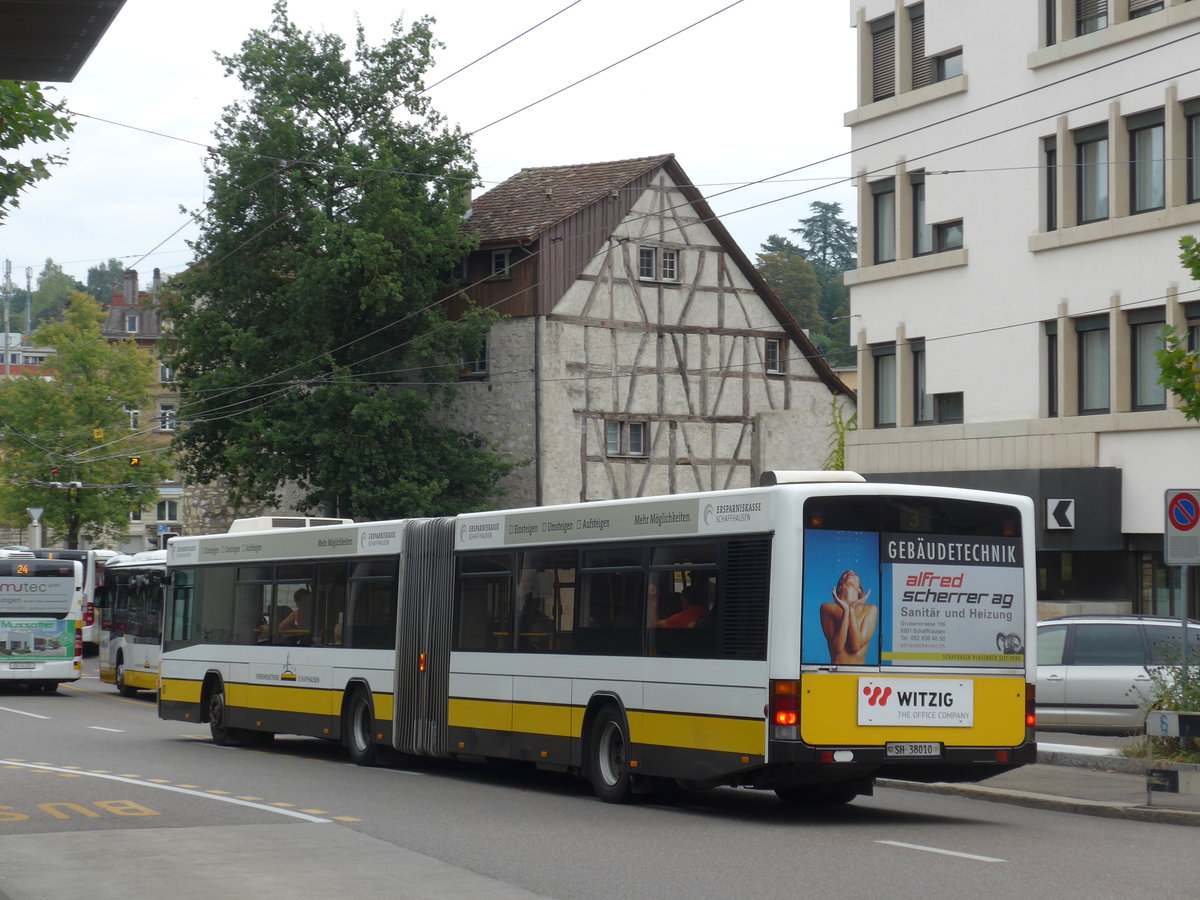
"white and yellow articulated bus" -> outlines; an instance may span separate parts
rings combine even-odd
[[[523,761],[588,777],[600,798],[615,802],[668,783],[770,789],[787,802],[845,802],[871,792],[875,776],[925,781],[977,781],[1034,760],[1033,548],[1032,502],[1026,497],[950,488],[866,483],[854,473],[768,473],[757,488],[460,515],[456,517],[248,531],[171,540],[159,705],[160,717],[208,723],[216,743],[259,742],[283,732],[341,741],[358,764],[373,764],[385,746],[409,755]]]

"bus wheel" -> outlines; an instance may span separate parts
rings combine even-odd
[[[588,749],[588,773],[594,791],[598,798],[606,802],[621,803],[628,801],[632,792],[632,780],[626,765],[627,744],[623,717],[615,706],[609,705],[601,709],[592,725]]]
[[[851,786],[840,784],[830,785],[811,786],[799,788],[777,788],[775,792],[778,798],[783,802],[789,805],[802,806],[825,806],[844,805],[853,801],[860,793]]]
[[[369,693],[362,689],[358,689],[353,693],[346,709],[346,719],[343,731],[345,744],[351,759],[355,764],[362,766],[375,766],[378,757],[377,746],[374,741],[374,725],[373,702]]]
[[[236,730],[229,727],[227,723],[227,713],[223,685],[216,685],[210,696],[208,714],[211,736],[213,743],[222,746],[229,746],[235,743]]]
[[[58,691],[59,683],[52,681],[43,681],[40,685],[42,691],[46,693],[54,693]]]
[[[129,687],[125,681],[125,666],[123,656],[119,656],[116,665],[116,669],[115,680],[116,688],[120,695],[126,697],[132,697],[137,694],[137,690]]]

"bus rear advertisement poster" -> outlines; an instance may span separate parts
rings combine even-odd
[[[75,655],[76,625],[75,620],[46,620],[0,619],[0,658],[13,662],[71,661]]]
[[[1025,608],[1021,544],[1018,538],[922,535],[816,530],[805,533],[806,561],[804,591],[809,610],[804,619],[804,662],[811,664],[844,664],[1022,668],[1024,664]],[[848,611],[842,631],[843,609]]]

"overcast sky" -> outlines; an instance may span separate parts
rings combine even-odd
[[[484,191],[525,167],[586,163],[672,153],[751,259],[771,233],[787,234],[815,200],[839,203],[853,221],[854,193],[842,180],[850,171],[848,155],[816,167],[809,164],[849,151],[849,132],[841,121],[854,102],[854,34],[844,0],[592,0],[414,0],[406,5],[380,0],[289,0],[290,17],[301,29],[339,33],[351,41],[357,14],[372,45],[384,42],[391,21],[433,15],[435,35],[442,43],[429,84],[492,52],[430,91],[434,107],[473,136]],[[128,0],[75,81],[54,86],[77,117],[67,165],[21,197],[21,206],[0,223],[0,259],[11,260],[13,284],[23,288],[29,266],[35,280],[49,257],[82,282],[89,267],[113,258],[138,270],[144,287],[157,266],[166,276],[183,270],[191,259],[186,240],[197,233],[179,207],[194,209],[205,201],[204,152],[223,107],[237,95],[237,83],[224,75],[212,53],[234,53],[251,29],[269,25],[271,0],[207,0],[198,6],[167,0]],[[515,112],[608,66],[614,67],[525,111]],[[499,50],[502,45],[551,16],[551,20]],[[713,195],[764,178],[764,184]]]

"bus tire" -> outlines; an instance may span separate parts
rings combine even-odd
[[[211,736],[213,743],[219,746],[231,746],[237,742],[237,730],[229,727],[227,723],[227,710],[223,684],[215,684],[209,697],[208,710],[208,718]]]
[[[40,685],[41,690],[46,693],[54,693],[58,691],[59,686],[59,682],[49,681],[42,681]]]
[[[125,666],[123,656],[119,655],[117,660],[115,674],[115,686],[120,695],[124,697],[133,697],[138,693],[137,690],[128,686],[125,681]]]
[[[628,801],[632,794],[632,779],[627,766],[627,752],[628,744],[624,719],[617,706],[610,704],[603,707],[597,714],[591,726],[587,752],[587,770],[592,787],[598,798],[608,803],[623,803]]]
[[[379,758],[378,747],[374,740],[374,718],[373,701],[368,691],[360,687],[353,692],[346,706],[344,729],[344,742],[351,760],[356,764],[362,766],[375,766]]]
[[[860,794],[853,786],[840,784],[789,788],[776,788],[775,792],[778,798],[786,804],[794,806],[804,806],[811,807],[844,805],[853,801]]]

